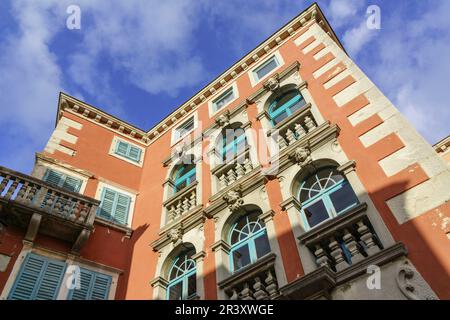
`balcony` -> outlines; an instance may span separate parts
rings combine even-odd
[[[234,184],[236,182],[253,171],[256,167],[252,162],[250,156],[250,146],[247,146],[242,152],[238,154],[232,159],[228,160],[222,164],[216,167],[212,170],[212,174],[218,183],[217,192],[219,192]]]
[[[280,150],[281,150],[293,144],[304,137],[315,129],[317,128],[317,123],[311,111],[311,104],[309,103],[303,107],[288,118],[279,123],[274,127],[267,133],[268,137],[272,136],[276,132],[278,131],[278,135],[277,139],[279,146]]]
[[[364,202],[342,214],[319,225],[313,229],[298,237],[300,244],[306,246],[314,258],[317,268],[280,289],[283,299],[331,299],[334,288],[367,273],[368,266],[372,265],[381,266],[407,254],[406,249],[402,243],[397,243],[385,248],[376,234],[366,214],[367,206]]]
[[[218,283],[219,288],[224,290],[230,300],[271,300],[278,299],[280,295],[278,288],[278,284],[274,268],[276,256],[274,253],[269,253],[253,264],[240,270],[224,280]]]
[[[167,214],[166,220],[166,224],[172,222],[185,215],[197,207],[197,186],[198,182],[194,182],[189,186],[181,190],[173,195],[172,197],[167,200],[163,204]]]
[[[0,166],[0,214],[7,224],[27,229],[25,240],[33,241],[38,233],[54,237],[71,243],[73,252],[78,252],[88,238],[94,222],[99,201],[89,198],[77,193],[70,192],[54,186],[35,178]]]

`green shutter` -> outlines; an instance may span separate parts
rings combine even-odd
[[[56,187],[59,187],[72,192],[79,192],[80,189],[82,184],[82,180],[61,173],[51,169],[47,169],[43,179],[46,182]]]
[[[115,154],[117,154],[135,162],[139,162],[141,157],[141,149],[138,147],[134,146],[129,143],[122,141],[117,141],[115,149]]]
[[[140,161],[141,153],[141,149],[133,146],[130,146],[129,153],[129,157],[130,159],[135,161],[138,162]]]
[[[9,295],[8,299],[15,300],[56,300],[59,290],[66,268],[66,264],[57,260],[53,260],[34,254],[28,254],[25,259]]]
[[[115,149],[116,154],[118,154],[126,157],[128,152],[129,144],[125,142],[119,141],[118,141],[116,145],[116,151]]]
[[[56,187],[60,187],[64,181],[63,174],[60,173],[50,169],[47,169],[43,179],[46,182]]]
[[[74,289],[69,291],[68,300],[107,300],[109,295],[111,280],[112,280],[110,276],[81,268],[80,277],[80,289]]]
[[[98,211],[98,215],[103,218],[108,220],[112,219],[114,215],[114,211],[116,196],[116,192],[107,188],[103,188],[101,199],[101,204]]]
[[[126,225],[128,216],[130,201],[131,203],[131,199],[129,196],[117,193],[117,202],[115,210],[114,219],[118,223]]]
[[[105,187],[102,191],[101,202],[97,215],[104,219],[111,220],[118,223],[126,225],[128,220],[129,209],[131,201],[131,197],[127,195],[120,193]]]

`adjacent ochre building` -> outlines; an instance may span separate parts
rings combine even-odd
[[[60,94],[55,129],[44,150],[36,155],[35,168],[30,176],[0,166],[0,299],[411,299],[450,299],[450,173],[448,161],[448,139],[435,146],[441,157],[408,122],[348,56],[318,6],[313,4],[219,76],[149,131],[140,129],[67,94]]]

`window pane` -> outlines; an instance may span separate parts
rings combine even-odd
[[[303,98],[299,98],[301,99],[295,103],[289,108],[291,112],[291,113],[295,113],[298,110],[305,105],[305,100]]]
[[[277,62],[275,59],[275,57],[273,57],[270,61],[256,71],[256,72],[258,79],[260,79],[264,77],[264,76],[268,74],[274,69],[278,66]]]
[[[196,275],[194,272],[194,274],[188,277],[188,297],[190,297],[196,294]]]
[[[182,298],[182,282],[179,282],[170,287],[169,292],[169,300],[181,300]]]
[[[281,122],[288,117],[287,113],[286,112],[282,112],[282,113],[278,115],[272,119],[275,125],[276,124],[277,124]]]
[[[216,110],[220,109],[221,107],[225,105],[229,102],[234,99],[234,93],[232,89],[227,92],[220,98],[214,103],[216,108]]]
[[[348,183],[345,183],[342,187],[330,194],[330,198],[336,211],[336,213],[339,213],[348,208],[358,203],[358,200],[354,192],[351,187]]]
[[[329,218],[329,216],[326,208],[323,202],[321,200],[303,209],[306,217],[308,221],[309,226],[312,227]]]
[[[255,239],[255,245],[257,258],[259,258],[263,256],[271,251],[270,248],[268,237],[266,232],[265,231],[262,235]]]
[[[249,249],[247,244],[246,244],[241,247],[233,251],[233,260],[234,270],[236,271],[250,263],[250,256]]]

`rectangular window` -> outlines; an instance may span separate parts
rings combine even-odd
[[[30,253],[26,257],[21,267],[18,275],[8,297],[9,300],[56,300],[59,290],[66,268],[66,263]]]
[[[263,78],[267,75],[272,71],[277,68],[280,64],[276,56],[273,56],[268,60],[252,72],[256,81],[258,81]]]
[[[56,187],[59,187],[72,192],[79,192],[82,184],[82,180],[73,177],[51,169],[47,169],[42,180]]]
[[[131,197],[111,189],[104,187],[102,191],[101,199],[101,203],[97,213],[98,216],[104,219],[125,225],[127,224],[131,200]]]
[[[195,125],[195,120],[193,115],[192,117],[191,117],[181,125],[179,127],[175,128],[174,137],[174,141],[178,141],[177,140],[191,132],[194,129]]]
[[[121,140],[117,140],[115,148],[114,153],[118,155],[126,158],[132,161],[139,163],[141,159],[141,155],[142,151],[141,148],[140,148],[129,143]]]
[[[215,100],[214,99],[213,106],[215,112],[235,99],[235,95],[234,93],[233,86],[226,91],[219,97]]]
[[[111,276],[89,270],[80,267],[80,276],[79,289],[75,288],[69,291],[67,300],[108,300],[112,280]]]

